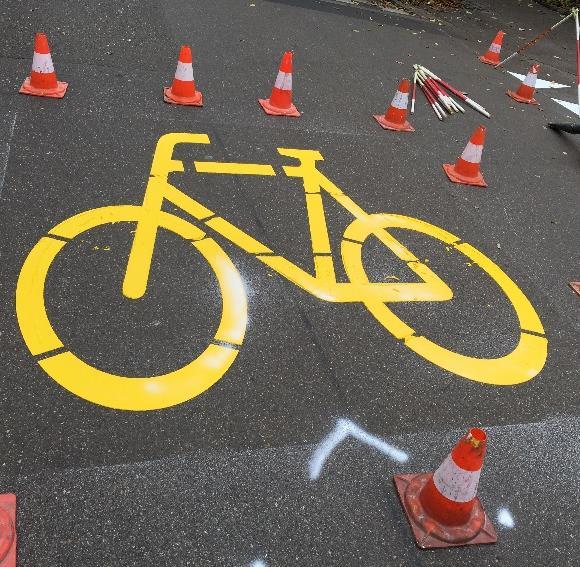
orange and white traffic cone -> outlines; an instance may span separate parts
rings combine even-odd
[[[533,98],[538,72],[540,68],[540,64],[533,64],[530,68],[524,80],[516,92],[508,90],[506,94],[518,102],[536,105],[539,105],[538,101]]]
[[[376,121],[385,129],[397,131],[411,132],[415,131],[414,129],[406,119],[410,88],[410,81],[407,79],[402,79],[397,91],[390,105],[383,115],[373,115]]]
[[[16,546],[17,542],[16,525],[16,496],[13,494],[0,494],[0,565],[3,567],[16,567]]]
[[[486,449],[486,432],[473,427],[456,445],[450,454],[434,473],[404,474],[394,476],[395,485],[404,510],[413,532],[417,546],[424,549],[476,544],[493,543],[497,541],[497,535],[480,501],[476,495]]]
[[[443,164],[443,168],[448,177],[452,182],[462,184],[484,187],[488,187],[480,171],[480,166],[485,137],[486,128],[482,124],[476,128],[462,154],[454,164]]]
[[[293,56],[292,52],[288,51],[284,53],[279,67],[279,71],[269,99],[259,99],[259,103],[267,114],[271,115],[282,116],[299,117],[300,113],[292,102],[292,84]]]
[[[496,35],[489,48],[487,52],[483,55],[479,57],[480,61],[492,65],[497,65],[500,61],[499,56],[502,45],[503,39],[505,33],[500,30]]]
[[[26,78],[19,91],[22,94],[54,98],[64,98],[69,83],[58,81],[55,71],[47,38],[44,33],[36,33],[34,41],[34,51],[31,71],[30,76]]]
[[[172,104],[194,106],[203,106],[203,97],[201,92],[196,89],[193,73],[192,60],[192,53],[189,45],[183,45],[180,50],[179,56],[173,82],[171,87],[164,87],[163,91],[164,101]]]

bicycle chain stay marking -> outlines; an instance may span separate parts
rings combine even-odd
[[[298,160],[298,165],[283,166],[285,176],[301,179],[304,189],[315,275],[302,269],[169,183],[169,173],[184,172],[183,162],[172,158],[176,144],[210,144],[206,134],[173,133],[162,136],[158,141],[142,206],[119,205],[90,210],[63,221],[38,242],[28,255],[19,277],[16,300],[17,316],[26,344],[42,368],[61,385],[84,399],[107,407],[131,410],[147,410],[164,408],[189,400],[205,391],[225,374],[235,359],[243,342],[247,323],[247,303],[242,278],[224,250],[199,227],[161,210],[165,199],[304,290],[319,299],[336,302],[360,302],[396,338],[425,359],[449,371],[469,379],[495,385],[517,384],[533,378],[543,368],[547,355],[547,342],[541,322],[531,303],[512,280],[491,260],[453,234],[421,220],[394,214],[368,214],[317,169],[317,162],[324,159],[317,150],[277,148],[280,155]],[[145,294],[158,228],[169,230],[189,241],[202,254],[216,274],[221,290],[223,305],[222,318],[214,339],[200,356],[182,368],[160,376],[135,378],[110,374],[90,366],[64,347],[49,321],[44,303],[45,281],[53,260],[71,240],[88,230],[115,222],[137,223],[123,284],[123,295],[136,300]],[[470,259],[476,266],[493,279],[512,304],[520,324],[520,340],[511,353],[495,359],[474,358],[451,351],[418,334],[386,306],[391,302],[452,300],[453,293],[446,283],[390,233],[389,229],[411,230],[438,240]],[[362,246],[372,234],[420,278],[422,282],[369,282],[362,264]],[[349,282],[337,282],[324,208],[323,191],[353,215],[354,219],[343,234],[341,257]],[[194,168],[201,174],[252,175],[275,176],[274,167],[264,164],[194,161]]]

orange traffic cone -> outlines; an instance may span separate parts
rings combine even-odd
[[[386,110],[384,115],[373,115],[376,121],[385,129],[397,131],[411,132],[415,131],[414,129],[406,119],[410,87],[410,81],[407,79],[402,79],[397,91],[390,105]]]
[[[34,41],[34,51],[31,71],[30,76],[26,78],[19,91],[22,94],[55,98],[63,98],[68,88],[68,83],[58,81],[54,68],[47,38],[44,33],[36,33]]]
[[[173,82],[171,87],[164,87],[163,91],[164,101],[173,104],[195,106],[203,106],[203,97],[201,92],[196,90],[192,65],[192,54],[189,45],[183,45],[180,50],[177,66],[175,73]]]
[[[524,80],[516,92],[508,90],[506,94],[518,102],[536,105],[539,105],[538,101],[533,98],[537,76],[540,66],[539,64],[533,64],[530,68]]]
[[[13,494],[0,494],[0,565],[3,567],[16,567],[16,517],[16,496]]]
[[[259,99],[259,103],[265,112],[270,115],[299,117],[300,113],[296,108],[292,102],[292,78],[293,56],[292,52],[288,51],[284,53],[279,67],[279,71],[269,99]]]
[[[486,130],[485,126],[480,125],[475,130],[462,154],[454,164],[443,164],[444,171],[452,182],[457,183],[476,186],[487,187],[487,183],[484,180],[480,170],[480,165]]]
[[[505,34],[501,29],[496,35],[489,48],[487,52],[483,55],[479,57],[480,61],[481,61],[487,64],[496,65],[500,62],[499,56],[502,45],[503,38]]]
[[[498,540],[495,530],[476,495],[486,449],[486,434],[482,429],[473,428],[456,445],[451,453],[434,473],[404,474],[395,476],[394,480],[397,491],[418,546],[423,549],[475,544],[493,543]]]

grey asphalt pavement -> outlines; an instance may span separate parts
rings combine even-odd
[[[393,565],[575,565],[578,557],[578,373],[580,302],[567,283],[579,279],[579,148],[577,136],[559,135],[546,128],[547,122],[573,119],[549,97],[573,99],[572,90],[539,93],[540,107],[518,105],[504,94],[517,80],[476,60],[496,31],[496,17],[522,12],[528,36],[559,15],[536,5],[474,2],[473,19],[450,14],[434,21],[330,1],[288,0],[104,1],[80,5],[54,0],[50,3],[10,2],[0,5],[0,333],[2,360],[0,375],[0,491],[18,495],[19,565]],[[422,358],[382,327],[361,302],[331,303],[312,296],[219,235],[212,233],[239,271],[248,299],[248,327],[236,360],[221,379],[201,395],[166,409],[133,412],[113,409],[80,398],[48,376],[24,343],[15,312],[16,285],[24,262],[35,243],[61,221],[85,210],[114,205],[141,205],[158,138],[169,132],[207,133],[212,144],[175,149],[186,171],[170,174],[172,184],[305,270],[313,268],[303,188],[281,168],[295,163],[276,148],[316,149],[325,157],[319,168],[367,213],[392,213],[420,219],[449,231],[485,254],[514,280],[538,313],[548,341],[548,358],[540,374],[521,384],[504,387],[468,380]],[[48,317],[65,347],[96,368],[126,376],[157,375],[182,367],[206,349],[218,326],[222,298],[213,272],[187,241],[160,230],[148,290],[137,302],[120,294],[135,226],[119,223],[93,229],[67,243],[48,272],[44,295]],[[500,535],[496,545],[423,552],[415,547],[391,482],[393,473],[435,469],[467,427],[486,427],[490,442],[479,493]],[[514,311],[493,280],[441,243],[404,229],[392,232],[454,290],[453,301],[390,304],[394,313],[422,335],[451,350],[480,358],[501,357],[514,349],[520,332]],[[493,114],[490,121],[471,111],[440,124],[419,93],[412,134],[386,132],[370,117],[383,111],[416,61],[463,88]],[[66,98],[56,101],[17,94],[30,66],[33,32],[47,32],[59,78],[71,83]],[[342,417],[411,456],[400,464],[352,437],[333,451],[316,483],[307,476],[310,458]],[[473,129],[482,122],[488,127],[482,167],[488,190],[450,184],[440,166],[458,158]],[[180,44],[192,43],[196,84],[205,97],[203,109],[164,105],[160,89],[171,81]],[[265,116],[256,100],[269,94],[283,51],[294,50],[294,101],[303,114],[298,120]],[[571,84],[572,42],[561,32],[508,68],[523,73],[530,60],[540,60],[555,81]],[[417,276],[375,240],[364,245],[364,265],[372,281],[417,281]],[[197,174],[193,161],[271,163],[274,177]],[[347,281],[340,260],[340,238],[353,217],[329,198],[324,205],[339,280]],[[165,209],[185,219],[185,214],[169,204]]]

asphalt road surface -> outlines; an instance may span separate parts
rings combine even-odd
[[[495,16],[489,2],[477,2],[472,17],[427,19],[327,1],[302,0],[71,2],[5,2],[0,8],[0,341],[0,491],[17,493],[18,566],[110,566],[443,565],[574,566],[580,557],[579,364],[580,299],[567,285],[579,279],[579,140],[546,129],[547,121],[572,122],[573,117],[549,97],[574,101],[573,89],[537,91],[540,107],[516,104],[504,94],[519,81],[478,61],[504,17],[521,15],[526,39],[559,18],[556,12],[512,2]],[[435,470],[466,429],[485,427],[490,442],[478,493],[498,533],[497,544],[427,551],[416,548],[391,480],[395,473]],[[371,116],[383,112],[414,62],[423,64],[462,88],[493,114],[489,121],[471,110],[440,123],[419,93],[412,134],[383,131]],[[184,197],[164,200],[166,225],[158,230],[145,294],[129,298],[124,283],[138,220],[150,218],[142,200],[167,186],[164,179]],[[34,31],[46,31],[59,78],[71,84],[62,101],[18,95],[18,89],[29,71]],[[572,85],[573,24],[508,66],[521,74],[536,57],[551,80]],[[480,122],[488,127],[482,166],[488,189],[451,184],[440,166],[455,160]],[[203,108],[168,105],[162,101],[162,87],[171,83],[180,44],[193,45],[195,82],[205,98]],[[294,102],[303,115],[297,119],[266,116],[256,101],[269,95],[283,51],[294,51]],[[296,177],[296,150],[318,151],[320,177]],[[368,213],[385,229],[367,237],[353,235]],[[247,164],[233,173],[209,173],[207,163]],[[435,281],[452,294],[444,299],[420,296]],[[139,274],[148,263],[141,248],[133,256]],[[507,54],[523,43],[514,35],[503,41]],[[163,139],[179,143],[163,159]],[[332,181],[320,193],[314,178]]]

